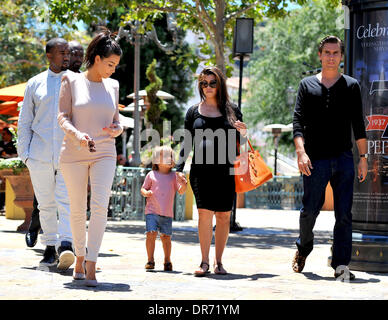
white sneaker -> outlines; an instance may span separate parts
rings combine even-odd
[[[58,269],[61,270],[66,270],[73,264],[75,260],[75,256],[73,252],[69,250],[67,250],[62,252],[61,252],[59,256],[59,262],[57,266]]]

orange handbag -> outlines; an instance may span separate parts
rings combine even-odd
[[[254,189],[261,185],[273,177],[272,173],[269,168],[265,163],[258,151],[253,149],[253,148],[248,138],[249,150],[244,152],[239,155],[234,163],[235,175],[235,189],[237,193],[243,193]]]

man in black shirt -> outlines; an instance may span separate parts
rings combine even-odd
[[[363,182],[367,174],[367,146],[360,87],[356,79],[339,73],[339,67],[344,51],[343,43],[339,38],[332,36],[327,36],[320,43],[318,53],[322,66],[322,72],[318,74],[303,79],[300,83],[295,107],[293,123],[293,132],[299,169],[303,175],[304,195],[300,218],[300,233],[296,243],[298,249],[295,255],[292,266],[295,272],[301,272],[304,267],[306,258],[312,252],[314,239],[313,228],[317,217],[324,203],[326,187],[329,181],[333,189],[335,217],[336,221],[333,234],[334,239],[331,266],[335,269],[334,277],[346,280],[354,280],[354,275],[349,272],[348,265],[351,259],[352,239],[352,215],[351,210],[353,197],[354,169],[351,135],[352,128],[360,157],[358,165],[358,176],[359,182]]]
[[[73,40],[69,42],[70,52],[71,52],[69,70],[70,70],[76,73],[80,73],[80,69],[82,65],[84,57],[84,50],[82,46],[79,42]]]

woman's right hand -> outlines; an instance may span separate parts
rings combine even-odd
[[[177,172],[177,174],[178,182],[182,184],[187,184],[187,180],[185,174],[181,172]]]
[[[96,152],[96,148],[94,140],[86,134],[85,133],[80,142],[81,146],[81,147],[85,147],[89,149],[90,152]]]
[[[84,134],[80,141],[81,148],[82,147],[90,148],[88,146],[89,141],[92,140],[89,136],[88,134]]]

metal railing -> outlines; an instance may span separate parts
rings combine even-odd
[[[111,192],[111,197],[109,207],[111,214],[111,219],[116,220],[145,220],[144,207],[145,209],[145,198],[140,194],[140,190],[146,175],[151,169],[147,168],[127,167],[117,166]],[[245,208],[258,209],[289,209],[298,210],[302,207],[303,187],[303,182],[302,177],[296,176],[275,176],[274,178],[256,189],[245,193]],[[181,195],[176,193],[174,204],[174,221],[185,221],[185,208],[186,194]]]
[[[255,209],[261,208],[272,209],[293,209],[298,210],[302,207],[303,187],[303,179],[299,176],[275,176],[275,177],[258,188],[254,190],[250,191],[245,194],[245,207]]]
[[[145,198],[141,195],[140,190],[147,174],[151,169],[147,168],[129,167],[117,166],[111,191],[111,195],[109,207],[111,214],[111,219],[116,220],[145,220],[144,207],[145,209]],[[185,217],[185,194],[181,195],[176,193],[174,204],[174,221],[183,221]]]

